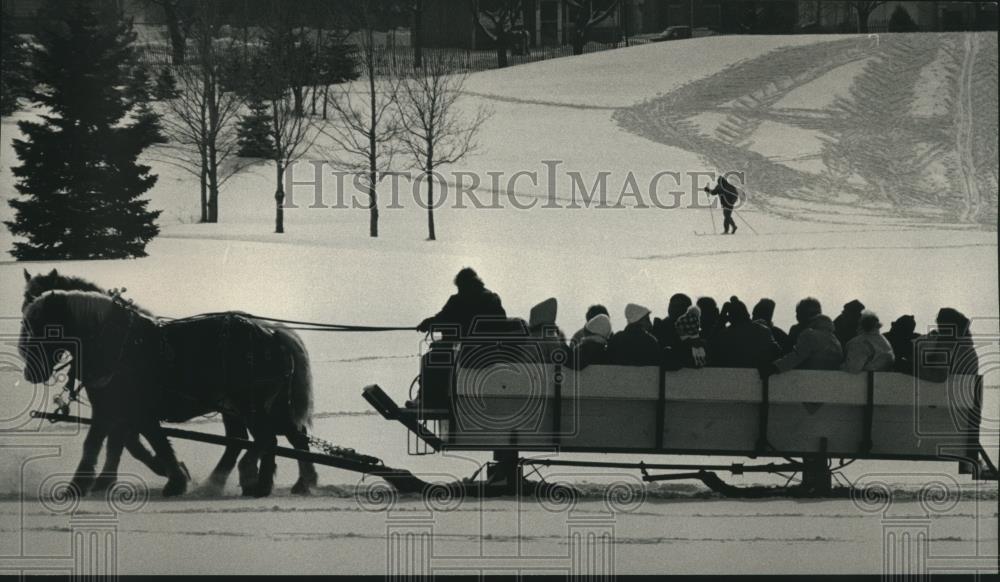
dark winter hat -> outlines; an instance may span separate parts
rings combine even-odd
[[[600,304],[596,304],[589,307],[586,313],[586,319],[588,322],[598,315],[602,314],[609,316],[609,312],[605,306]]]
[[[670,299],[668,307],[668,316],[676,320],[679,317],[684,314],[693,303],[689,296],[682,293],[678,293],[673,295]]]
[[[846,312],[861,313],[865,308],[864,304],[860,300],[855,299],[845,304],[843,310]]]
[[[732,296],[727,305],[728,305],[729,321],[735,323],[749,321],[750,319],[750,315],[745,304],[741,301],[736,296]]]
[[[915,317],[912,315],[905,315],[901,316],[891,323],[890,331],[907,335],[914,333],[916,326]]]
[[[705,296],[698,299],[696,303],[703,314],[707,314],[718,313],[719,310],[718,305],[714,298]]]
[[[796,317],[799,322],[806,322],[823,313],[822,310],[821,305],[818,299],[811,297],[807,297],[798,302],[796,306]]]
[[[936,322],[939,328],[947,328],[941,331],[951,331],[957,337],[962,337],[968,335],[970,322],[966,316],[956,309],[947,307],[941,309],[937,315]]]
[[[771,298],[761,298],[753,309],[753,320],[761,320],[772,321],[776,304]]]
[[[484,283],[479,277],[475,270],[469,267],[467,267],[460,270],[454,279],[454,283],[460,291],[472,291],[481,289],[485,287]]]

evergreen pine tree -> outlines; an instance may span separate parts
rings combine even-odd
[[[156,78],[153,93],[154,98],[158,100],[168,100],[178,97],[178,91],[176,78],[168,65],[162,68]]]
[[[4,222],[13,234],[26,239],[14,242],[13,256],[20,260],[121,258],[144,256],[146,243],[159,233],[155,221],[161,211],[149,211],[143,196],[154,184],[157,176],[149,174],[149,166],[137,164],[137,157],[150,144],[141,126],[124,123],[132,105],[125,93],[134,37],[130,24],[123,22],[119,14],[99,16],[95,3],[77,0],[71,3],[49,2],[38,37],[39,48],[33,49],[33,73],[40,86],[29,97],[45,111],[42,123],[23,121],[18,124],[24,139],[14,139],[14,149],[22,165],[13,168],[20,197],[8,201],[15,211],[15,220]]]
[[[889,32],[917,32],[918,26],[909,13],[902,5],[897,5],[890,17],[889,24]]]
[[[138,64],[130,70],[130,75],[125,90],[125,97],[134,104],[138,104],[144,102],[148,102],[151,98],[151,94],[149,86],[149,74],[147,69],[143,64]]]
[[[144,140],[150,144],[164,144],[169,142],[168,138],[163,132],[161,120],[161,116],[152,106],[148,101],[142,101],[137,104],[136,108],[135,125],[137,130],[141,130]]]
[[[247,104],[248,112],[240,118],[237,128],[238,144],[238,155],[242,157],[250,157],[270,159],[274,157],[274,145],[271,135],[270,114],[268,105],[259,94],[252,94]]]
[[[18,110],[19,98],[27,96],[32,84],[28,66],[28,55],[24,41],[18,36],[12,25],[14,20],[4,11],[0,20],[0,115],[7,116]]]

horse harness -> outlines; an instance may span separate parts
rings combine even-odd
[[[193,409],[206,409],[194,415],[218,411],[239,415],[269,411],[282,391],[290,407],[291,382],[295,369],[294,357],[277,337],[274,330],[256,321],[252,315],[236,312],[205,314],[170,321],[146,319],[137,313],[131,301],[113,293],[112,299],[126,315],[125,319],[113,316],[92,335],[96,345],[114,345],[115,338],[121,338],[101,377],[86,383],[88,390],[100,390],[107,387],[127,368],[153,367],[164,419],[181,421]],[[61,393],[55,400],[57,413],[68,413],[70,403],[78,400],[80,388],[76,386],[77,366],[72,366],[63,392],[68,394],[68,401],[64,401]],[[261,393],[262,386],[273,386],[280,383],[283,389]],[[250,388],[249,399],[240,396],[241,389]],[[173,396],[184,404],[171,404],[168,395]],[[240,365],[229,366],[232,361]]]

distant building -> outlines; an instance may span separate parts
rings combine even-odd
[[[834,0],[621,0],[617,9],[604,21],[592,29],[589,38],[599,42],[616,41],[623,37],[661,32],[671,26],[689,26],[709,29],[722,34],[790,34],[806,32],[853,32],[857,30],[857,18],[849,2]],[[997,30],[997,2],[951,1],[888,1],[876,8],[867,20],[872,31],[885,31],[891,14],[900,5],[922,31]],[[493,42],[477,25],[472,1],[466,0],[424,0],[424,41],[427,46],[445,46],[478,49],[491,48]],[[575,25],[575,9],[563,0],[523,0],[519,26],[531,46],[563,45],[570,42]]]

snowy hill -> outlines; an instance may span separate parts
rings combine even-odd
[[[232,308],[293,319],[376,325],[413,325],[438,309],[452,290],[451,278],[461,266],[475,266],[512,315],[525,316],[532,305],[552,295],[560,300],[558,323],[570,334],[580,326],[588,304],[605,303],[618,330],[627,302],[644,303],[661,316],[672,293],[709,294],[722,301],[735,293],[750,303],[765,295],[777,300],[776,324],[790,326],[796,300],[813,294],[833,316],[844,303],[859,297],[886,322],[913,313],[922,330],[945,304],[974,317],[973,332],[997,337],[997,51],[995,34],[924,34],[865,36],[718,37],[654,44],[479,73],[470,76],[465,106],[489,105],[495,113],[482,130],[479,152],[451,169],[480,177],[479,199],[500,195],[503,209],[456,208],[454,188],[438,213],[438,242],[425,242],[425,210],[414,203],[410,182],[400,181],[399,207],[382,210],[381,239],[368,239],[366,209],[308,208],[313,192],[300,186],[293,192],[299,208],[286,211],[286,235],[273,235],[273,167],[262,162],[229,182],[222,193],[219,225],[197,225],[197,180],[148,156],[160,180],[150,194],[153,206],[163,209],[161,233],[141,260],[42,264],[0,263],[3,334],[16,334],[23,268],[35,271],[55,267],[111,287],[125,286],[135,301],[164,316]],[[367,410],[359,389],[376,382],[400,400],[417,371],[418,333],[307,335],[317,381],[317,435],[382,456],[388,464],[407,465],[404,433],[372,417],[341,417],[342,412]],[[623,208],[566,208],[574,195],[571,171],[589,188],[603,174],[613,204],[633,179],[644,197],[655,176],[665,171],[682,173],[678,183],[663,180],[660,192],[679,191],[680,208],[638,208],[630,197]],[[705,207],[706,197],[687,173],[719,170],[745,170],[748,205],[738,212],[739,235],[721,238],[720,212]],[[10,142],[17,135],[16,118],[3,120],[0,180],[5,196],[14,196],[10,167],[17,164]],[[32,398],[23,385],[0,396],[5,407],[28,407]],[[537,184],[525,177],[493,189],[489,173],[501,172],[505,181],[519,171],[538,172]],[[192,464],[194,445],[180,444],[181,454],[203,475],[214,454]],[[328,204],[337,198],[336,181],[327,180],[323,194]],[[513,208],[508,192],[521,204],[537,203],[530,211]],[[325,159],[322,142],[308,157]],[[10,248],[10,234],[2,231],[0,248]],[[3,204],[0,217],[8,220],[12,209]],[[308,168],[296,173],[297,181],[309,178]],[[558,169],[550,192],[550,167]]]

